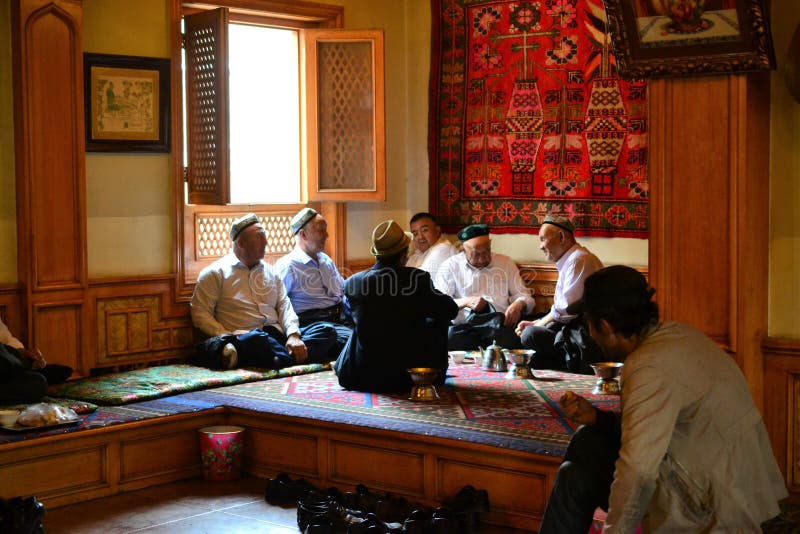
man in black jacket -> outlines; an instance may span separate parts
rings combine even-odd
[[[372,252],[377,261],[371,269],[354,275],[347,280],[343,293],[348,300],[355,325],[353,334],[334,365],[341,387],[361,391],[380,392],[409,390],[412,385],[407,369],[414,367],[430,367],[439,369],[438,382],[444,381],[448,365],[447,354],[447,330],[451,320],[457,315],[458,307],[452,299],[436,290],[428,272],[417,269],[405,267],[410,239],[392,219],[377,225],[372,234]]]

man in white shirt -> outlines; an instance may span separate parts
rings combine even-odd
[[[244,366],[279,368],[308,361],[321,361],[329,346],[316,347],[311,354],[301,337],[298,319],[280,279],[263,259],[267,242],[266,231],[255,214],[251,213],[234,221],[230,232],[234,250],[201,271],[191,301],[191,314],[194,325],[210,337],[194,362],[212,368],[230,368]]]
[[[552,369],[593,374],[590,364],[598,359],[599,349],[583,329],[581,319],[567,312],[568,305],[581,299],[586,278],[603,267],[601,261],[584,247],[578,244],[574,237],[574,227],[570,220],[564,217],[547,215],[539,231],[540,248],[549,261],[555,262],[558,273],[553,305],[545,316],[534,321],[521,321],[515,330],[524,347],[536,350],[532,364],[537,369]]]
[[[446,260],[458,252],[451,242],[443,235],[436,219],[433,215],[427,212],[421,212],[414,215],[410,221],[410,229],[416,250],[407,260],[406,266],[421,269],[429,273],[434,279],[441,264]]]
[[[331,348],[327,360],[336,359],[352,333],[352,324],[343,301],[343,292],[344,280],[333,261],[323,250],[328,237],[327,224],[323,216],[311,208],[306,207],[296,214],[290,222],[290,228],[295,237],[295,248],[276,262],[275,269],[283,283],[294,310],[298,315],[301,335],[306,342],[310,336],[318,341],[331,338]]]
[[[489,345],[494,341],[500,346],[506,348],[518,348],[522,345],[514,330],[517,323],[524,314],[528,314],[534,309],[534,300],[524,283],[515,262],[506,255],[492,253],[489,227],[484,224],[474,224],[461,230],[457,236],[463,245],[463,252],[451,257],[443,262],[437,274],[435,284],[437,289],[453,298],[460,309],[448,334],[448,350],[470,350]]]

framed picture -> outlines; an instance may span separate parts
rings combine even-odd
[[[764,0],[604,0],[620,76],[628,78],[680,76],[700,74],[719,74],[771,69],[775,66],[774,52]]]
[[[132,151],[143,152],[170,152],[169,133],[170,72],[168,59],[85,53],[84,58],[84,71],[86,150],[112,152]]]

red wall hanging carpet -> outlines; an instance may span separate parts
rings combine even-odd
[[[430,208],[446,231],[451,232],[478,221],[490,224],[494,233],[536,233],[547,213],[569,216],[581,236],[648,237],[647,125],[647,93],[645,80],[621,80],[617,76],[602,0],[547,0],[525,1],[432,0],[433,16],[430,115]]]

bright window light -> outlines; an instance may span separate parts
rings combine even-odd
[[[298,36],[297,31],[229,23],[229,89],[231,204],[244,204],[296,203],[300,201],[300,141]]]

